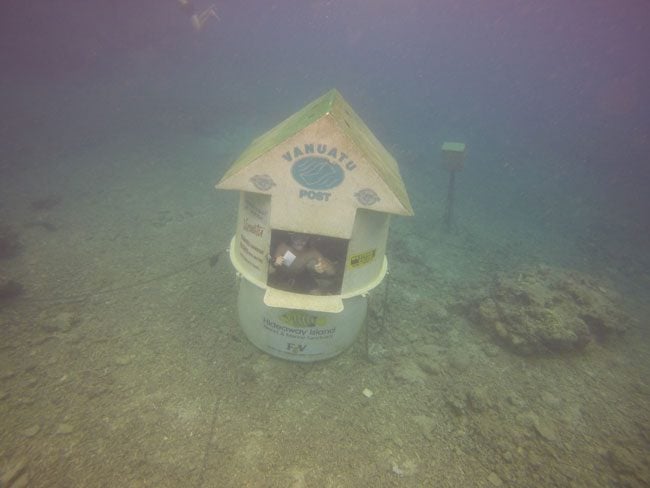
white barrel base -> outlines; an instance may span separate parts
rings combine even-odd
[[[259,287],[242,277],[240,283],[238,298],[238,309],[240,325],[247,337],[255,346],[273,356],[293,361],[312,362],[326,359],[336,356],[351,346],[363,326],[367,312],[367,298],[360,295],[343,299],[344,310],[340,312],[333,313],[270,307],[264,304],[265,289]]]

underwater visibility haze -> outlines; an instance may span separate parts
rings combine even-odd
[[[6,0],[0,8],[0,487],[154,487],[496,487],[503,486],[638,487],[650,485],[650,252],[650,3],[645,0],[490,0],[295,0],[232,2],[201,0],[84,1]],[[335,305],[349,273],[378,259],[385,247],[389,273],[360,302],[353,331],[345,318],[329,330],[318,306],[279,315],[283,330],[296,335],[347,329],[349,341],[332,359],[310,362],[285,360],[259,346],[239,324],[265,290],[247,296],[227,251],[239,225],[259,238],[268,230],[239,216],[264,217],[264,206],[214,187],[232,167],[293,138],[300,129],[317,131],[316,109],[299,111],[324,95],[338,111],[341,135],[291,145],[286,164],[309,152],[308,142],[329,142],[328,155],[293,166],[309,213],[302,224],[320,250],[304,256],[280,240],[296,239],[291,221],[274,230],[269,250],[238,238],[259,272],[299,263],[312,272],[304,303]],[[378,238],[376,247],[353,251],[354,241],[318,227],[344,225],[347,213],[334,214],[335,189],[346,177],[353,182],[358,225]],[[266,167],[246,182],[253,193],[271,192],[279,203],[282,182]],[[341,151],[345,143],[362,149],[375,173]],[[386,242],[383,222],[379,210],[392,214]],[[313,293],[327,276],[335,276],[326,289]],[[284,217],[296,210],[287,202]]]

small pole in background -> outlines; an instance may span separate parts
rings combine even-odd
[[[455,187],[455,174],[463,169],[465,157],[465,144],[457,142],[444,142],[442,146],[442,164],[443,168],[449,171],[449,179],[447,197],[444,218],[445,229],[449,232],[456,224],[454,219],[453,210]]]

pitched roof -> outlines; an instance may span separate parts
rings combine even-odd
[[[336,89],[332,89],[262,135],[254,140],[244,151],[222,178],[217,187],[232,188],[227,182],[245,168],[257,160],[269,151],[324,117],[328,117],[336,126],[339,131],[364,155],[367,162],[376,172],[403,207],[398,213],[412,216],[413,211],[395,160]]]

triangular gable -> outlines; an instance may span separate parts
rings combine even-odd
[[[384,213],[409,215],[413,212],[395,160],[336,90],[331,91],[314,101],[254,141],[244,152],[218,184],[217,188],[264,194],[271,196],[270,226],[274,229],[291,230],[350,239],[354,223],[357,207]]]

